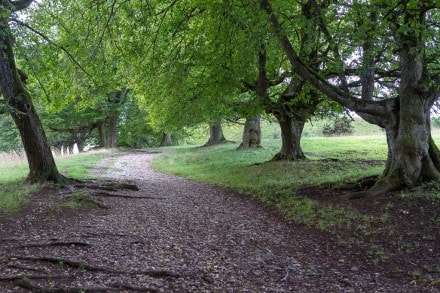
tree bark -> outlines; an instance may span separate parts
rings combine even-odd
[[[109,148],[116,148],[117,146],[117,117],[112,115],[108,118],[108,140],[107,138]]]
[[[258,117],[247,119],[246,120],[243,132],[242,138],[242,142],[239,147],[240,148],[245,149],[252,148],[256,148],[261,146],[261,133],[260,118],[258,115]]]
[[[382,176],[370,191],[376,193],[381,193],[404,187],[412,187],[424,181],[440,179],[440,170],[439,151],[431,136],[430,117],[430,112],[432,105],[432,101],[429,97],[429,90],[426,86],[429,82],[426,65],[424,59],[424,43],[419,32],[413,31],[400,36],[400,58],[401,78],[399,90],[399,108],[394,110],[392,121],[397,121],[396,125],[390,124],[386,127],[388,147],[388,157],[386,167]]]
[[[299,116],[292,116],[284,114],[283,116],[278,115],[276,116],[280,126],[281,130],[282,146],[280,152],[275,155],[272,160],[275,161],[279,161],[283,160],[290,161],[298,160],[306,158],[302,150],[301,145],[301,135],[305,125],[306,119]]]
[[[99,142],[99,146],[102,148],[107,148],[108,146],[107,138],[106,133],[106,122],[107,121],[103,120],[98,123]]]
[[[64,183],[68,180],[59,173],[57,168],[43,128],[32,102],[31,96],[27,91],[21,79],[16,67],[13,51],[13,40],[8,23],[8,16],[6,12],[10,1],[0,0],[0,8],[1,12],[0,19],[0,86],[1,94],[12,108],[11,115],[19,131],[25,152],[27,156],[29,168],[29,173],[27,180],[32,183],[38,182],[42,183],[47,182]]]
[[[226,140],[223,133],[222,127],[220,123],[215,123],[217,124],[210,125],[210,135],[209,139],[207,143],[205,143],[205,146],[209,146],[221,143],[226,141]]]
[[[171,146],[172,144],[172,138],[171,133],[163,133],[162,140],[160,144],[160,147],[164,147]]]

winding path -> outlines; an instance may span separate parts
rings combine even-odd
[[[5,292],[26,292],[26,285],[17,281],[13,276],[28,275],[33,288],[63,288],[67,293],[69,288],[88,288],[88,292],[413,292],[409,285],[373,272],[371,267],[357,261],[354,255],[346,255],[341,248],[332,243],[328,243],[314,231],[291,223],[267,208],[231,191],[155,172],[148,165],[155,154],[141,153],[131,153],[107,159],[101,163],[101,168],[97,173],[114,180],[134,182],[139,187],[140,191],[118,190],[115,197],[99,197],[108,209],[93,208],[73,215],[54,214],[44,210],[34,218],[24,218],[18,222],[3,222],[0,226],[0,276],[0,288]]]

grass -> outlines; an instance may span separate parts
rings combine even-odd
[[[79,155],[70,156],[66,157],[58,157],[56,160],[57,165],[61,173],[62,173],[68,177],[78,179],[83,179],[95,177],[94,176],[91,171],[94,166],[102,159],[108,157],[111,155],[115,154],[115,150],[101,150],[87,153],[83,153]]]
[[[14,181],[16,182],[11,182],[4,184],[0,184],[0,216],[1,212],[8,213],[16,212],[22,205],[28,203],[29,199],[29,195],[34,192],[35,192],[42,187],[39,185],[34,185],[24,184],[20,181]]]
[[[82,208],[83,207],[89,207],[100,206],[103,204],[98,200],[90,197],[89,193],[85,192],[77,192],[70,195],[69,194],[68,200],[65,201],[56,205],[55,205],[53,209],[55,213],[59,214],[63,211],[67,209],[73,210]]]
[[[9,154],[1,154],[0,169],[0,213],[11,213],[16,211],[23,205],[29,201],[30,194],[40,189],[42,185],[31,185],[24,183],[26,177],[28,172],[28,168],[25,159],[24,154],[20,154],[14,152]],[[84,153],[79,155],[64,157],[57,157],[56,160],[59,171],[69,177],[77,179],[92,178],[91,169],[101,159],[108,156],[113,153],[106,151],[99,151],[97,152]]]
[[[262,148],[249,150],[236,150],[237,144],[228,144],[205,148],[205,147],[168,149],[168,153],[153,162],[153,166],[161,170],[182,176],[226,187],[230,187],[244,191],[257,192],[263,195],[274,193],[281,195],[286,192],[290,194],[292,189],[301,185],[310,184],[320,185],[324,183],[345,180],[351,180],[370,175],[379,174],[384,167],[380,165],[371,166],[367,164],[360,164],[355,161],[366,157],[370,160],[384,160],[386,156],[371,148],[371,143],[366,144],[362,139],[360,144],[353,138],[304,138],[304,149],[311,160],[292,162],[268,162],[274,156],[278,149],[273,142]],[[341,161],[321,160],[329,157],[339,159]],[[361,156],[356,151],[366,154]],[[335,153],[338,148],[340,150],[339,154]],[[375,143],[380,144],[377,138]]]

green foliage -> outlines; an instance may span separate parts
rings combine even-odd
[[[135,101],[126,102],[125,108],[121,112],[121,116],[118,128],[119,133],[118,138],[118,146],[136,148],[142,148],[154,146],[158,146],[162,137],[162,133],[154,131],[150,125],[147,122],[149,114],[145,111],[139,108]]]
[[[9,115],[0,115],[0,130],[1,128],[0,137],[0,152],[7,152],[13,150],[18,150],[22,148],[22,145],[19,133],[12,119]]]
[[[353,133],[353,129],[352,120],[345,115],[344,116],[335,118],[332,126],[329,124],[324,124],[322,132],[325,136],[342,135],[348,135]]]

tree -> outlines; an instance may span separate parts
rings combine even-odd
[[[224,136],[222,127],[220,123],[214,123],[209,126],[210,134],[208,141],[206,142],[204,146],[210,146],[221,143],[226,141],[226,140]]]
[[[258,116],[254,118],[247,119],[244,126],[242,138],[242,142],[239,147],[240,148],[244,149],[260,147],[261,145],[261,129],[260,122],[261,118],[262,117]]]
[[[249,74],[249,67],[245,64],[255,62],[246,57],[246,51],[233,51],[235,32],[227,29],[224,19],[232,16],[233,10],[227,7],[228,3],[194,0],[185,2],[175,1],[164,1],[152,4],[148,10],[145,5],[143,13],[130,12],[133,16],[130,21],[141,27],[131,34],[125,35],[130,63],[130,87],[134,90],[136,99],[149,114],[149,122],[158,131],[165,129],[173,134],[187,127],[192,127],[207,123],[211,124],[237,118],[239,111],[235,104],[242,103],[241,80],[244,74]],[[129,31],[134,27],[132,23],[127,23]],[[138,45],[144,43],[144,48]],[[150,16],[146,22],[146,15]]]
[[[48,111],[53,114],[64,112],[68,109],[74,108],[80,121],[81,113],[95,112],[95,116],[89,119],[89,127],[98,129],[98,138],[100,147],[111,148],[117,147],[118,137],[118,127],[120,123],[122,112],[131,95],[131,91],[126,88],[127,78],[122,65],[123,61],[120,55],[121,47],[116,47],[112,28],[117,25],[113,10],[116,3],[104,2],[93,5],[88,1],[71,1],[57,0],[55,1],[42,1],[39,6],[28,19],[29,24],[24,27],[37,32],[39,39],[29,37],[23,32],[28,41],[22,45],[25,53],[20,56],[22,60],[29,59],[28,48],[33,48],[31,61],[25,63],[29,71],[38,77],[38,82],[33,84],[33,88],[41,94]],[[74,131],[75,120],[70,120],[70,125],[65,128]],[[102,18],[108,18],[103,23]],[[38,31],[33,28],[38,26]]]
[[[0,90],[5,103],[8,105],[10,113],[20,133],[21,139],[27,156],[29,168],[29,174],[27,178],[28,182],[45,182],[49,181],[59,183],[66,183],[66,178],[59,173],[54,160],[43,128],[33,104],[31,96],[24,84],[27,78],[27,75],[17,69],[13,48],[13,37],[9,22],[15,13],[28,7],[34,1],[28,0],[14,1],[0,0]]]
[[[172,135],[169,133],[163,133],[163,136],[161,142],[159,146],[162,147],[171,146],[172,144]]]
[[[439,16],[439,4],[435,1],[420,1],[408,0],[396,2],[376,0],[371,4],[363,3],[347,6],[337,6],[342,4],[334,4],[331,12],[338,11],[337,15],[352,27],[355,23],[348,18],[355,19],[362,29],[344,40],[352,40],[352,50],[360,52],[362,60],[357,68],[347,68],[341,53],[345,46],[340,43],[331,23],[327,24],[325,14],[328,10],[320,11],[320,24],[328,33],[326,41],[333,52],[337,69],[334,74],[339,78],[339,87],[327,80],[320,74],[308,66],[296,52],[291,42],[286,35],[269,0],[260,0],[260,7],[267,15],[273,30],[277,34],[279,42],[295,71],[302,77],[331,99],[357,113],[364,119],[385,129],[388,143],[388,157],[384,172],[371,189],[359,196],[379,194],[407,186],[411,187],[424,181],[440,179],[440,153],[431,136],[430,125],[430,110],[440,94],[438,84],[439,72],[430,57],[435,56],[437,48],[430,39],[437,30],[434,25]],[[361,91],[349,91],[347,76],[354,71],[360,79]],[[386,77],[395,76],[391,95],[377,95],[380,85],[387,83]],[[321,5],[315,1],[316,8],[320,9]],[[375,21],[383,18],[383,22]]]
[[[245,83],[245,87],[255,92],[263,105],[266,113],[274,115],[280,126],[282,143],[281,150],[274,156],[273,160],[300,160],[306,158],[301,147],[301,136],[306,122],[319,110],[332,105],[324,102],[327,100],[303,78],[295,74],[284,58],[284,54],[277,45],[274,49],[276,38],[268,31],[260,40],[260,46],[257,50],[258,54],[258,80],[253,83]],[[315,70],[323,66],[328,58],[328,49],[320,43],[323,33],[320,28],[316,10],[312,0],[301,2],[298,8],[285,13],[286,21],[295,33],[289,34],[294,40],[300,56]],[[253,28],[250,26],[248,34],[252,33]],[[295,17],[295,22],[288,21]]]

